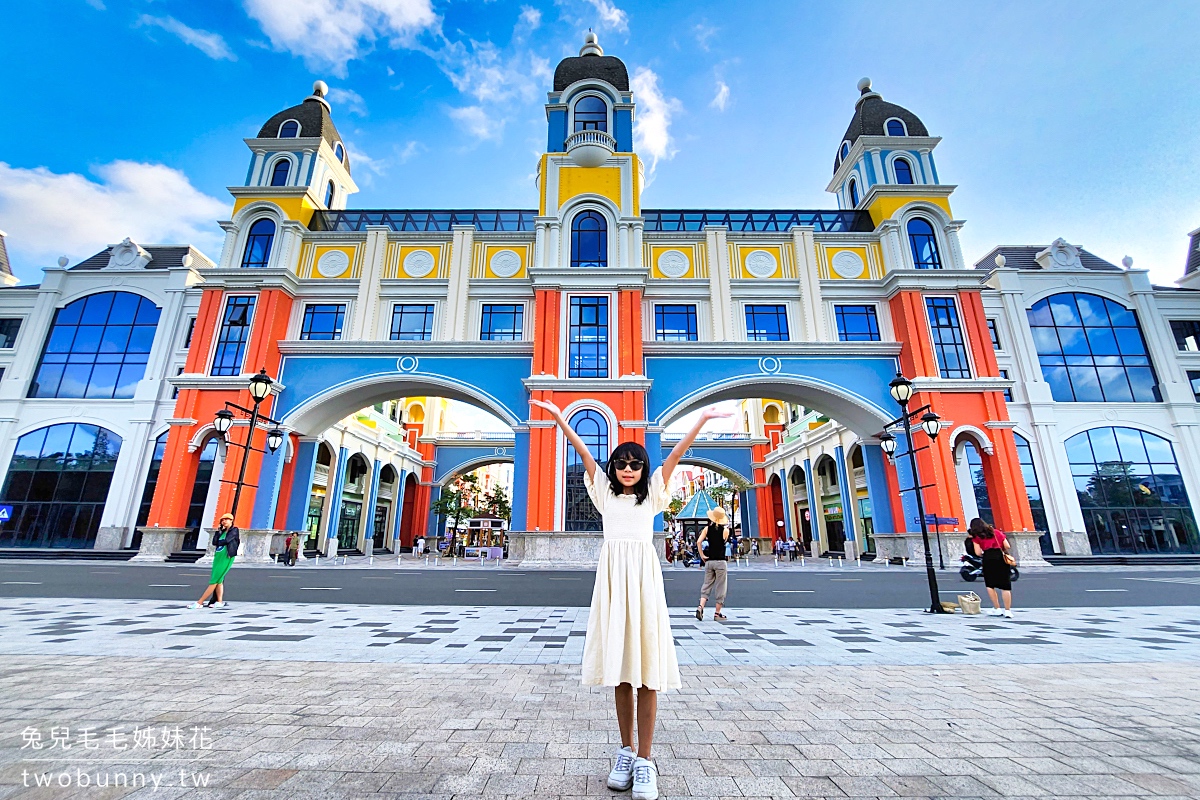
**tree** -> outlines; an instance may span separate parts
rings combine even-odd
[[[720,507],[724,508],[727,512],[731,510],[726,506],[733,493],[733,488],[727,485],[718,485],[708,489],[709,494]]]
[[[507,521],[511,521],[511,517],[512,509],[506,492],[503,486],[497,485],[487,497],[485,503],[485,510]]]
[[[680,498],[672,498],[667,510],[664,513],[664,521],[668,523],[673,522],[685,505],[685,501]]]
[[[437,514],[437,529],[440,530],[443,518],[455,517],[459,512],[462,500],[460,493],[450,487],[446,487],[442,491],[437,500],[431,503],[430,512]]]

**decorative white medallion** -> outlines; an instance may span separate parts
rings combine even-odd
[[[841,277],[851,279],[860,277],[865,270],[865,265],[862,258],[856,252],[843,250],[834,255],[832,261],[832,265],[836,273]]]
[[[755,250],[748,254],[745,262],[747,271],[753,276],[757,278],[767,278],[772,276],[776,271],[778,263],[776,258],[771,252],[763,250]]]
[[[780,360],[772,355],[759,359],[759,368],[762,373],[769,374],[776,374],[781,370],[782,366]]]
[[[668,250],[661,253],[657,260],[657,265],[661,273],[670,278],[681,278],[689,272],[690,264],[687,256],[682,250]]]
[[[403,269],[408,276],[416,278],[424,277],[434,270],[435,262],[433,255],[427,251],[423,250],[412,250],[405,258],[403,264]]]
[[[515,251],[510,249],[498,250],[493,254],[489,262],[491,270],[496,276],[503,278],[509,278],[518,274],[521,268],[521,262],[520,255]]]
[[[116,269],[131,269],[144,268],[153,258],[150,253],[127,237],[122,242],[111,249],[109,262],[105,267]]]
[[[397,371],[404,373],[411,373],[416,371],[419,363],[416,357],[410,356],[402,356],[397,361]]]
[[[331,278],[339,277],[345,273],[350,263],[349,257],[344,251],[336,250],[333,250],[323,253],[317,262],[316,267],[317,271],[322,277]]]

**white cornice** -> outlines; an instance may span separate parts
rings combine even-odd
[[[456,355],[474,357],[493,355],[503,355],[532,356],[534,346],[532,341],[505,342],[481,341],[428,341],[350,340],[316,341],[308,340],[282,340],[276,343],[281,353],[291,355],[337,356],[344,354],[394,356],[443,356]]]
[[[708,341],[686,342],[647,342],[643,343],[643,356],[674,356],[691,358],[749,356],[753,357],[782,356],[801,356],[838,358],[842,359],[857,356],[869,356],[884,357],[900,355],[902,344],[893,342],[717,342]]]
[[[995,377],[982,377],[970,379],[950,379],[927,377],[918,377],[913,379],[914,392],[965,392],[998,391],[1011,388],[1015,385],[1013,380]]]
[[[649,391],[653,381],[642,376],[629,376],[611,379],[597,378],[561,378],[549,375],[526,378],[522,382],[529,391],[589,391],[602,392]]]
[[[917,137],[859,136],[844,159],[838,165],[826,190],[830,192],[836,192],[864,153],[874,149],[909,150],[933,149],[941,142],[941,137]],[[840,152],[842,140],[837,145]]]

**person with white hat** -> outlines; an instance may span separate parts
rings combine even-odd
[[[715,620],[722,621],[727,618],[722,612],[726,597],[728,580],[727,573],[726,544],[729,540],[728,517],[724,509],[719,506],[709,510],[706,514],[711,523],[705,526],[697,540],[697,546],[702,562],[705,566],[705,574],[696,615],[698,620],[703,620],[705,603],[715,591]]]
[[[224,513],[219,519],[219,527],[214,531],[212,542],[214,553],[210,582],[200,599],[187,607],[191,609],[198,609],[204,607],[206,603],[210,607],[214,605],[223,608],[227,605],[224,599],[224,581],[238,551],[240,540],[240,531],[234,524],[234,516],[230,513]]]

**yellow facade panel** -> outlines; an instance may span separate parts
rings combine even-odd
[[[784,258],[783,249],[780,245],[766,245],[762,246],[752,245],[730,244],[730,260],[734,278],[749,279],[780,278],[786,274],[786,262]]]
[[[871,215],[873,224],[877,226],[884,220],[894,217],[901,208],[915,201],[923,202],[938,206],[949,216],[953,217],[947,197],[942,197],[879,195],[867,209]]]
[[[697,277],[698,254],[696,245],[689,243],[674,245],[648,245],[646,257],[648,257],[651,277],[657,279],[681,279]]]
[[[362,248],[352,245],[326,246],[310,245],[305,245],[298,267],[297,273],[299,277],[324,279],[331,278],[356,278],[361,274]],[[341,253],[340,257],[326,256],[330,253]]]
[[[531,255],[529,245],[491,244],[476,243],[476,260],[472,270],[472,277],[478,277],[494,279],[517,278],[526,277]]]
[[[307,197],[267,198],[258,198],[243,197],[235,199],[232,215],[236,215],[238,211],[247,205],[264,199],[276,205],[287,219],[297,221],[306,226],[310,223],[313,214],[316,209],[309,201]]]
[[[583,194],[590,194],[603,196],[621,208],[621,167],[596,167],[592,168],[574,167],[561,167],[558,171],[558,207],[560,208],[572,199]]]

